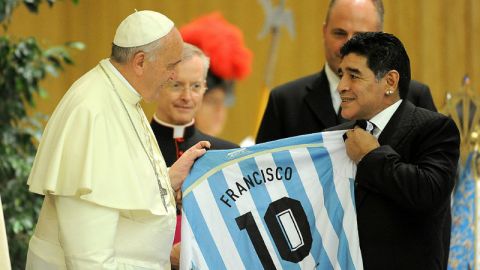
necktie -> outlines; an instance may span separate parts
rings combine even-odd
[[[374,131],[376,127],[375,124],[367,120],[357,120],[354,126],[358,126],[363,129],[370,133],[370,134],[374,135]],[[345,132],[343,135],[343,140],[345,141],[347,138],[347,136]]]
[[[376,127],[373,123],[367,120],[357,120],[355,124],[356,125],[363,129],[367,131],[372,135]]]

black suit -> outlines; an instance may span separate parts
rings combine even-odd
[[[339,120],[332,104],[329,83],[324,70],[321,72],[290,82],[275,88],[271,91],[266,109],[255,141],[259,143],[304,134],[319,132],[327,128],[340,124]],[[423,107],[431,110],[436,111],[428,86],[412,80],[407,98],[417,106]]]
[[[381,146],[364,156],[357,166],[355,194],[360,245],[365,269],[423,269],[446,269],[448,260],[451,222],[450,207],[450,198],[453,187],[459,154],[459,132],[454,122],[446,116],[417,107],[408,101],[403,101],[380,135],[379,142]],[[352,128],[354,121],[328,129],[335,130]]]
[[[182,153],[200,141],[205,140],[211,143],[211,149],[230,149],[239,147],[238,145],[215,137],[207,135],[196,129],[194,125],[185,128],[183,139],[180,141],[176,141],[173,137],[173,128],[162,125],[154,120],[151,121],[151,126],[167,166],[170,167],[177,159],[178,152]]]

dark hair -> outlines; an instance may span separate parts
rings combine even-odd
[[[344,44],[340,51],[342,58],[348,54],[354,53],[367,58],[367,65],[373,72],[377,80],[381,79],[388,71],[395,70],[400,74],[399,85],[400,98],[405,99],[407,95],[411,78],[410,63],[408,55],[402,43],[398,38],[391,34],[380,32],[366,32],[357,34]]]

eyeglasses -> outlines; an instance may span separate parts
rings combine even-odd
[[[180,93],[187,89],[189,89],[192,93],[197,94],[203,94],[206,90],[207,89],[205,81],[201,82],[197,82],[187,83],[177,81],[173,81],[168,84],[168,88],[169,90],[175,93]]]

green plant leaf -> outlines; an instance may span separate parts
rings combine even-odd
[[[82,42],[74,41],[76,42],[66,42],[65,45],[66,46],[70,48],[80,50],[84,50],[86,47],[84,43]]]

